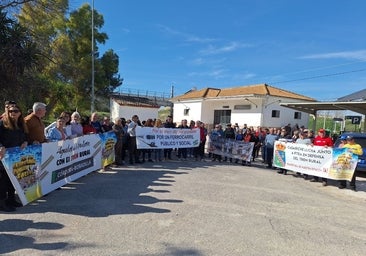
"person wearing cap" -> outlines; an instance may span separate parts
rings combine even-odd
[[[333,143],[332,139],[328,136],[326,136],[326,132],[325,129],[322,128],[318,130],[318,135],[314,138],[313,143],[314,146],[333,147]],[[323,186],[327,186],[327,178],[322,178],[322,184]],[[314,182],[318,181],[318,177],[315,176],[309,181]]]
[[[348,136],[344,139],[346,139],[346,144],[343,145],[343,148],[348,148],[350,152],[359,156],[363,154],[363,150],[360,144],[356,143],[353,137],[352,136]],[[351,190],[356,191],[356,174],[354,171],[354,173],[350,182],[349,181],[350,188]],[[347,183],[346,180],[341,180],[340,179],[338,188],[341,189],[342,189],[346,188]]]
[[[24,119],[28,129],[29,135],[28,134],[30,143],[35,144],[43,143],[48,141],[47,140],[44,131],[45,130],[45,126],[42,120],[46,113],[46,104],[41,102],[35,102],[33,105],[32,109],[32,113],[26,116]]]

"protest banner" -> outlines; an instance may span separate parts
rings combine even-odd
[[[22,204],[25,205],[43,196],[60,187],[102,167],[102,152],[107,152],[111,150],[104,147],[111,147],[111,142],[103,143],[100,135],[94,134],[86,135],[72,139],[46,143],[38,145],[31,145],[22,150],[18,147],[8,148],[2,160],[2,162]],[[110,141],[116,137],[113,132],[105,137]],[[109,154],[107,163],[113,160],[114,154]]]
[[[254,146],[254,142],[247,142],[230,139],[222,138],[221,137],[214,140],[209,141],[208,150],[208,152],[230,158],[238,159],[249,162],[251,161],[252,154]]]
[[[102,161],[102,168],[111,164],[115,161],[115,152],[114,148],[116,143],[117,143],[117,138],[114,132],[112,131],[108,132],[107,132],[99,134],[101,141],[102,155],[101,153],[102,158],[101,163]]]
[[[314,176],[338,180],[351,180],[357,165],[358,156],[349,152],[349,149],[343,148],[334,148],[291,143],[276,141],[273,158],[273,166]]]
[[[136,143],[138,149],[150,149],[157,148],[161,149],[166,148],[188,148],[195,147],[199,146],[200,142],[200,129],[190,129],[168,128],[144,127],[137,126],[136,131]]]

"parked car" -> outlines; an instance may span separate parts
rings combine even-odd
[[[348,136],[352,136],[354,139],[356,143],[360,144],[363,149],[363,155],[358,157],[358,163],[356,169],[356,176],[359,176],[366,177],[366,133],[348,132],[343,132],[338,138],[334,144],[334,147],[338,147],[341,142],[342,138],[344,140]]]

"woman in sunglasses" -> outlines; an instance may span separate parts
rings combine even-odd
[[[17,105],[12,105],[6,108],[5,114],[0,122],[0,159],[2,159],[5,153],[5,149],[18,146],[22,149],[28,145],[27,138],[27,128],[24,122],[24,118],[20,109]],[[19,207],[23,205],[15,199],[15,190],[10,180],[2,163],[0,163],[0,211],[10,212],[15,211],[15,207]]]

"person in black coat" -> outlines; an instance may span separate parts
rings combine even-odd
[[[10,148],[18,146],[23,149],[28,145],[27,128],[25,124],[24,119],[22,113],[20,109],[17,105],[13,105],[6,108],[5,114],[0,122],[0,159],[2,159],[5,153],[6,148]],[[19,207],[23,205],[15,200],[15,190],[4,167],[2,163],[0,163],[0,211],[10,212],[15,211],[15,207]]]

